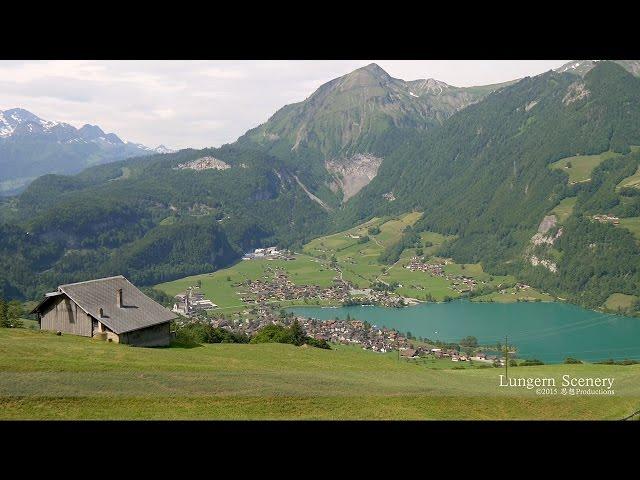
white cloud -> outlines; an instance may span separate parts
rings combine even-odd
[[[106,132],[114,132],[123,138],[153,146],[164,144],[174,148],[215,146],[233,141],[247,130],[265,121],[279,108],[287,104],[302,101],[324,83],[373,61],[337,61],[74,61],[0,61],[0,110],[21,106],[48,120],[64,121],[79,127],[86,123],[100,125]],[[394,77],[404,79],[437,78],[453,85],[463,86],[493,83],[540,73],[560,65],[566,61],[382,61],[375,61]]]

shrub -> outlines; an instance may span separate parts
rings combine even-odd
[[[316,339],[312,337],[307,337],[305,341],[306,344],[313,347],[324,349],[331,349],[330,345],[326,340],[322,339]]]
[[[582,364],[583,362],[577,359],[571,357],[567,357],[564,361],[565,364]]]
[[[293,344],[293,336],[290,329],[281,325],[272,324],[264,327],[257,332],[255,336],[251,339],[250,343],[254,344],[261,343],[284,343]]]
[[[520,365],[521,366],[529,366],[544,365],[544,362],[540,361],[542,360],[534,359],[526,359],[528,360],[524,360]]]
[[[214,327],[210,324],[204,321],[195,321],[177,328],[176,333],[176,342],[182,344],[191,345],[205,343],[248,343],[249,339],[246,335],[230,332],[222,328]]]

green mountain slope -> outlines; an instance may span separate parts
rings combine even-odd
[[[600,62],[596,60],[575,60],[565,64],[555,70],[561,73],[567,72],[582,76],[583,76],[597,65]],[[640,76],[640,60],[614,60],[614,62],[618,64],[634,75],[636,76]]]
[[[215,149],[191,150],[128,160],[91,168],[75,176],[50,175],[39,178],[21,195],[0,205],[0,287],[6,297],[33,296],[64,281],[77,281],[94,276],[122,273],[139,283],[150,284],[210,271],[235,261],[243,250],[267,244],[295,247],[326,232],[345,230],[375,216],[423,212],[412,233],[430,231],[454,237],[443,244],[441,252],[464,264],[481,263],[485,271],[497,275],[512,275],[563,298],[595,308],[614,298],[640,297],[640,253],[637,240],[640,211],[640,190],[626,184],[639,170],[640,80],[616,62],[598,62],[583,76],[567,72],[550,72],[507,85],[458,89],[433,81],[406,82],[392,78],[374,64],[325,84],[306,101],[280,109],[268,122],[248,132],[234,144]],[[403,238],[385,247],[384,258],[392,262],[402,254]]]
[[[144,285],[216,269],[238,259],[243,252],[266,243],[285,245],[299,244],[322,231],[327,218],[327,212],[310,199],[283,163],[261,152],[225,147],[201,151],[184,150],[175,154],[150,156],[88,169],[74,177],[49,175],[38,178],[17,200],[6,203],[0,211],[5,215],[4,223],[0,221],[0,265],[3,275],[0,285],[7,297],[18,294],[32,297],[60,283],[113,274],[119,272]]]
[[[491,92],[500,88],[506,84],[466,88],[454,87],[433,79],[408,81],[393,78],[375,63],[324,84],[303,102],[285,106],[279,110],[265,123],[249,131],[237,141],[239,145],[256,145],[283,160],[302,175],[314,191],[327,195],[326,186],[347,198],[356,193],[374,177],[382,160],[410,136],[433,129],[456,112],[478,101]]]
[[[636,295],[639,291],[640,256],[635,240],[626,230],[592,221],[592,214],[617,213],[621,216],[636,216],[638,197],[625,198],[616,189],[618,182],[634,173],[640,158],[630,151],[630,146],[640,144],[640,80],[615,63],[602,61],[582,78],[566,73],[549,73],[526,79],[492,94],[446,121],[440,129],[397,151],[382,165],[378,176],[337,215],[338,225],[349,225],[371,216],[418,209],[425,212],[416,227],[459,236],[446,252],[461,262],[482,262],[491,272],[516,274],[577,302],[599,307],[613,291]],[[555,272],[530,257],[540,258],[541,252],[532,251],[532,239],[544,217],[565,198],[578,196],[572,216],[567,220],[559,240],[544,259],[555,268]],[[602,162],[592,173],[589,181],[569,185],[568,174],[548,166],[567,156],[597,154],[608,151],[622,154]]]

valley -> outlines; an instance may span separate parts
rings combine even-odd
[[[75,175],[47,175],[37,178],[21,195],[0,201],[0,266],[5,273],[0,280],[1,297],[32,300],[59,283],[123,273],[142,286],[184,284],[196,278],[215,283],[222,308],[237,308],[237,288],[227,284],[260,279],[267,270],[237,265],[244,252],[273,244],[297,252],[299,259],[276,267],[294,284],[302,285],[303,271],[318,265],[316,285],[323,288],[336,277],[357,291],[375,287],[377,292],[411,301],[443,301],[467,296],[476,301],[547,301],[557,297],[593,309],[624,305],[624,313],[635,314],[638,304],[607,301],[613,294],[639,297],[640,247],[637,241],[640,201],[634,181],[640,160],[638,132],[629,126],[640,121],[639,109],[619,107],[640,98],[640,82],[633,62],[576,62],[563,69],[498,85],[458,88],[432,79],[408,81],[393,78],[374,63],[326,83],[301,102],[286,106],[233,143],[214,148],[150,155],[91,167]],[[546,216],[554,216],[556,224],[546,233],[537,230]],[[89,125],[83,135],[102,135]]]
[[[513,276],[495,276],[485,273],[480,264],[458,264],[449,259],[437,257],[438,250],[447,237],[431,232],[421,232],[419,246],[405,249],[399,259],[392,265],[383,264],[379,258],[386,247],[395,245],[401,238],[405,229],[415,224],[421,214],[413,212],[394,218],[374,218],[352,229],[312,240],[292,255],[292,260],[254,258],[242,261],[229,268],[159,284],[154,287],[173,297],[193,286],[220,307],[208,313],[212,315],[230,315],[266,307],[276,310],[282,307],[306,305],[338,306],[349,303],[375,303],[390,306],[403,303],[408,305],[426,301],[439,302],[465,297],[480,302],[554,301],[553,296],[539,292],[533,287],[520,283]],[[347,294],[336,295],[334,289],[343,286]],[[257,291],[255,285],[265,285]]]
[[[222,146],[172,151],[130,143],[89,123],[81,128],[45,120],[21,108],[0,112],[0,359],[0,419],[620,419],[638,410],[640,364],[640,151],[640,63],[636,61],[574,61],[555,70],[497,84],[459,87],[431,78],[402,81],[373,63],[325,82],[303,100],[280,107],[264,122]],[[140,348],[91,338],[77,337],[66,331],[42,331],[30,311],[44,295],[62,285],[121,275],[176,315],[165,321],[163,348]],[[614,378],[615,395],[545,395],[530,389],[499,388],[506,369],[520,378]],[[120,288],[115,306],[125,308]],[[109,319],[99,304],[98,319]]]

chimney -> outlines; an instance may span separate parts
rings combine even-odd
[[[121,288],[117,290],[117,294],[116,301],[117,307],[121,308],[123,307],[122,294],[122,290]]]
[[[105,317],[104,316],[103,308],[100,308],[99,311],[99,317],[101,318]]]

